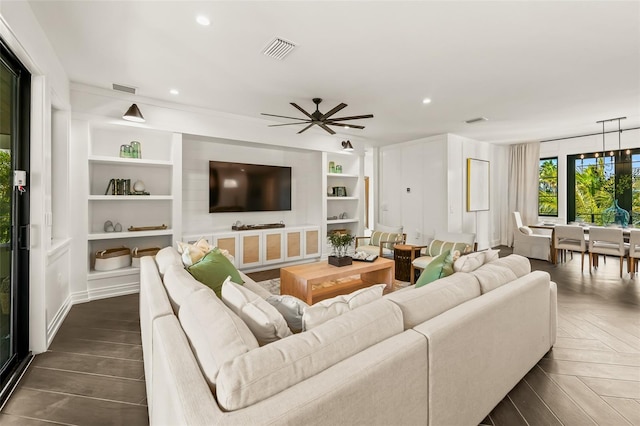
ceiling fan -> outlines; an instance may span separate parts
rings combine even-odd
[[[299,120],[299,122],[281,124],[269,125],[269,127],[273,127],[304,124],[309,124],[297,133],[299,134],[307,130],[316,124],[332,135],[337,133],[328,126],[339,126],[345,128],[349,128],[364,129],[364,126],[345,123],[342,122],[349,120],[372,118],[373,114],[334,118],[330,118],[348,105],[344,103],[341,103],[326,113],[321,113],[318,109],[319,104],[322,102],[322,98],[313,98],[312,100],[316,105],[316,111],[310,114],[294,102],[289,103],[304,114],[307,118],[300,118],[263,113],[262,115]]]

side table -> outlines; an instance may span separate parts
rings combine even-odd
[[[425,246],[419,246],[403,244],[396,244],[394,247],[395,275],[395,279],[402,281],[413,283],[413,278],[411,275],[412,269],[412,261],[416,258],[420,256],[420,250]]]

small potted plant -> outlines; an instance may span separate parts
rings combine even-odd
[[[352,264],[352,258],[346,255],[348,247],[353,243],[355,237],[348,233],[343,233],[333,231],[335,232],[329,232],[327,238],[333,249],[333,254],[329,256],[328,260],[329,264],[336,266],[344,266]]]

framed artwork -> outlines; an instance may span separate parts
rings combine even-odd
[[[471,212],[476,211],[486,211],[490,209],[490,161],[468,158],[467,161],[467,211]]]

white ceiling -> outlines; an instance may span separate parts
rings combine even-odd
[[[259,1],[255,2],[235,1],[54,1],[29,1],[33,10],[72,81],[107,88],[116,83],[137,87],[139,95],[258,118],[261,112],[304,118],[288,102],[295,102],[310,112],[314,109],[311,98],[323,97],[322,113],[341,102],[349,105],[335,117],[373,113],[376,118],[356,121],[367,128],[340,132],[368,138],[374,145],[386,145],[448,132],[482,141],[510,143],[597,132],[603,128],[595,121],[624,115],[623,128],[640,126],[640,1],[561,1],[433,2]],[[275,35],[299,44],[283,62],[265,56],[260,52]],[[197,25],[194,18],[201,13],[212,19],[209,28]],[[490,121],[471,125],[463,121],[482,115]],[[178,97],[168,93],[171,87],[180,90]],[[421,104],[424,97],[433,99],[430,105]],[[302,126],[284,127],[296,133]],[[310,132],[325,132],[315,126]]]

